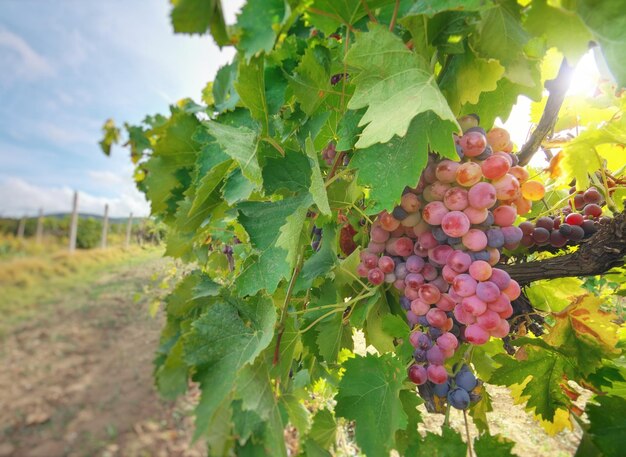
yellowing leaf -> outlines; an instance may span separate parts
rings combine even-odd
[[[577,278],[557,278],[559,279],[537,281],[526,289],[527,295],[534,307],[540,310],[557,312],[562,310],[569,305],[574,297],[586,293],[582,287],[582,281]]]

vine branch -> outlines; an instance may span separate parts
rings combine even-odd
[[[584,276],[593,276],[603,274],[615,267],[623,265],[626,254],[626,212],[620,212],[611,221],[600,226],[599,231],[581,245],[576,252],[542,260],[499,266],[522,286],[527,285],[537,280]]]
[[[535,153],[539,150],[542,142],[553,129],[557,119],[558,115],[571,81],[573,70],[564,57],[555,80],[546,81],[545,85],[549,92],[549,94],[544,111],[538,124],[528,140],[522,147],[518,153],[519,165],[523,166],[527,164]]]

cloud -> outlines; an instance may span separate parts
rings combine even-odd
[[[0,216],[19,217],[26,215],[35,215],[41,207],[45,214],[71,211],[72,201],[74,190],[68,187],[48,187],[34,185],[21,178],[9,177],[0,183],[0,199],[3,203],[0,212]],[[125,217],[131,212],[135,215],[141,217],[149,214],[149,207],[142,194],[135,189],[124,184],[124,180],[120,178],[117,182],[122,187],[116,197],[110,198],[97,196],[84,192],[79,192],[79,213],[102,214],[105,204],[109,204],[109,214],[113,217]],[[109,180],[113,186],[115,180],[104,172],[100,179]]]
[[[54,69],[47,59],[33,49],[23,38],[0,26],[0,67],[8,70],[0,73],[0,77],[2,77],[10,83],[14,80],[19,80],[23,79],[32,80],[42,79],[51,76],[55,73]]]

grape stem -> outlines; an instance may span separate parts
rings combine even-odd
[[[468,449],[469,457],[473,457],[472,446],[472,445],[469,428],[467,416],[467,411],[463,409],[463,414],[464,418],[466,435]]]
[[[395,27],[399,8],[400,0],[396,0],[395,3],[393,12],[389,28],[390,31],[393,31]]]
[[[519,166],[523,166],[527,165],[532,157],[539,149],[543,141],[553,130],[557,120],[559,112],[570,84],[573,72],[573,68],[568,64],[566,59],[564,58],[561,63],[558,73],[555,79],[547,81],[545,85],[549,92],[549,94],[544,111],[539,122],[527,142],[523,145],[518,154],[519,162]]]
[[[376,23],[378,23],[378,21],[376,17],[374,16],[369,7],[366,0],[360,0],[362,5],[368,16],[371,22]]]

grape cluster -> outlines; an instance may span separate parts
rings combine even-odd
[[[521,245],[527,248],[549,246],[556,248],[561,248],[568,244],[576,245],[582,240],[591,236],[598,230],[599,224],[610,218],[602,217],[604,203],[602,195],[596,188],[592,187],[584,191],[576,192],[575,188],[570,189],[570,195],[573,195],[573,205],[566,206],[562,211],[562,215],[541,217],[533,221],[526,221],[518,225],[523,233]]]
[[[409,378],[418,385],[431,382],[438,386],[449,382],[449,375],[443,363],[454,354],[462,340],[477,345],[484,344],[491,336],[502,338],[510,332],[507,320],[514,312],[510,302],[520,295],[519,285],[504,271],[493,267],[498,263],[502,248],[515,249],[523,237],[522,229],[513,225],[517,215],[528,213],[533,201],[543,198],[543,185],[528,179],[528,173],[517,165],[508,133],[504,129],[494,128],[488,134],[478,126],[476,117],[466,117],[460,121],[465,130],[463,135],[455,139],[460,162],[439,159],[432,154],[415,188],[406,188],[399,205],[391,212],[383,211],[372,224],[367,249],[362,251],[357,273],[374,285],[390,283],[402,294],[400,302],[407,313],[407,319],[412,328],[409,340],[414,347],[414,363],[409,370]],[[455,407],[465,405],[465,396],[454,386],[449,395],[450,404]]]
[[[322,236],[322,232],[323,230],[321,227],[313,226],[312,231],[312,235],[311,246],[314,251],[319,251]]]
[[[334,142],[330,142],[322,151],[322,159],[327,163],[330,167],[333,163],[337,153],[336,148],[336,146]]]

